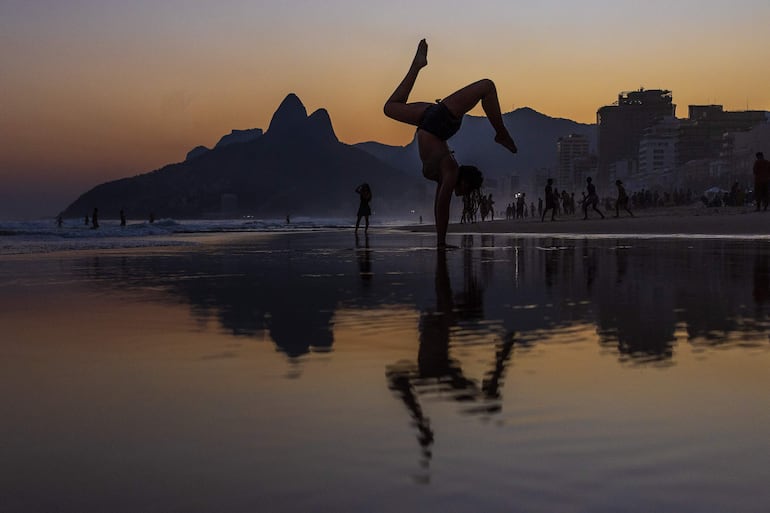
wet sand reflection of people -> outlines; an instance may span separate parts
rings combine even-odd
[[[457,304],[453,299],[446,259],[446,250],[436,252],[436,267],[434,281],[436,297],[435,307],[424,310],[421,314],[419,328],[420,333],[417,364],[411,361],[401,361],[385,369],[389,388],[397,393],[409,412],[418,431],[417,438],[421,448],[421,464],[427,467],[431,458],[435,434],[428,417],[421,406],[419,398],[420,394],[435,394],[463,403],[473,403],[463,411],[472,414],[487,414],[500,412],[500,389],[506,365],[512,353],[514,338],[509,334],[496,350],[495,362],[491,371],[484,376],[480,387],[476,381],[465,376],[460,362],[450,357],[450,332],[462,316],[469,315],[483,321],[483,310],[475,303],[484,296],[477,290],[465,291],[459,296],[463,299]],[[476,280],[466,276],[463,282],[477,284]]]
[[[356,236],[356,254],[359,267],[359,273],[361,278],[366,285],[370,284],[373,274],[371,268],[371,253],[368,234],[364,236],[364,241],[363,248],[357,233]]]
[[[755,303],[755,307],[759,308],[770,299],[770,256],[758,250],[754,258],[753,274],[753,288],[752,295]]]

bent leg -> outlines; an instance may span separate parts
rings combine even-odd
[[[495,84],[491,79],[483,79],[462,88],[441,101],[455,117],[461,117],[477,105],[480,100],[486,115],[496,132],[495,141],[507,148],[514,153],[518,152],[516,146],[503,122],[501,110]]]

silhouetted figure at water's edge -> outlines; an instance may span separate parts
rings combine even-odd
[[[99,228],[98,215],[98,208],[94,208],[91,219],[91,228],[93,229],[97,229]]]
[[[369,217],[371,214],[370,202],[372,198],[372,192],[368,183],[363,183],[356,188],[355,191],[359,196],[359,207],[357,213],[357,219],[355,227],[355,232],[357,235],[361,219],[365,218],[365,225],[364,232],[368,234],[369,222]]]

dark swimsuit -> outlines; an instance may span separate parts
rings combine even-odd
[[[417,128],[427,132],[435,136],[441,140],[445,141],[452,137],[460,128],[462,122],[462,118],[456,118],[441,101],[427,107]],[[439,182],[441,177],[440,166],[442,160],[446,157],[451,155],[451,151],[434,157],[428,161],[423,161],[423,174],[427,179]]]
[[[455,134],[460,128],[462,122],[462,118],[456,118],[443,103],[439,102],[427,107],[419,124],[418,128],[430,133],[443,141],[447,140]]]

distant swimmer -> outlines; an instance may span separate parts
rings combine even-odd
[[[123,209],[121,209],[119,214],[120,216],[120,224],[122,227],[126,226],[126,218],[125,213]]]
[[[427,65],[428,44],[424,39],[419,42],[415,56],[407,73],[385,104],[384,109],[385,115],[395,120],[418,127],[416,135],[420,157],[423,165],[422,171],[425,178],[437,182],[434,210],[438,248],[446,247],[446,234],[448,226],[452,193],[461,196],[480,188],[483,178],[481,172],[473,166],[459,166],[446,142],[460,129],[463,116],[480,102],[495,132],[495,141],[513,153],[517,153],[517,148],[503,121],[495,85],[490,79],[483,79],[462,88],[436,103],[420,102],[406,103],[421,69]]]
[[[61,228],[63,224],[63,218],[60,214],[58,217],[57,215],[57,220],[56,220],[58,228]]]
[[[99,228],[98,215],[98,208],[94,208],[91,219],[92,229],[97,229]]]

